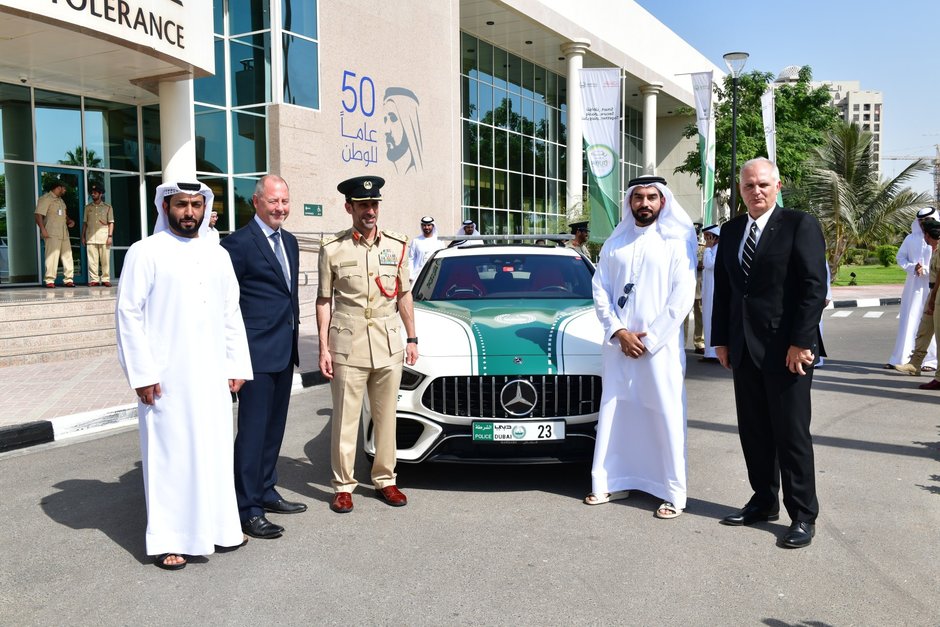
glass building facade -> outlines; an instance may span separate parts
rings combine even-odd
[[[215,0],[214,19],[216,72],[214,76],[195,80],[194,87],[197,172],[200,180],[212,188],[220,215],[220,230],[234,230],[245,224],[255,214],[250,201],[257,180],[268,171],[267,104],[285,104],[319,109],[319,53],[317,4],[308,0]],[[272,42],[279,42],[278,54],[273,54]]]
[[[482,234],[531,234],[558,233],[566,224],[567,79],[527,60],[466,33],[461,33],[461,102],[463,199],[462,210],[464,219],[473,219]],[[642,113],[624,106],[622,130],[622,155],[624,183],[642,172]],[[587,164],[585,160],[581,196],[587,201]]]
[[[82,210],[89,201],[88,185],[99,182],[105,189],[105,200],[115,208],[112,273],[118,277],[128,247],[151,232],[156,218],[152,205],[155,190],[161,181],[160,107],[131,105],[14,84],[0,84],[0,286],[39,284],[42,273],[42,246],[34,216],[37,199],[52,179],[64,180],[69,189],[63,198],[75,226],[70,229],[76,282],[86,281],[85,256],[81,242]],[[267,106],[274,103],[319,109],[319,56],[317,4],[306,0],[215,0],[214,9],[216,76],[194,80],[197,178],[213,188],[222,231],[240,227],[254,214],[250,201],[257,179],[268,171]],[[272,41],[280,41],[278,54],[272,54]]]
[[[466,33],[461,34],[461,99],[463,199],[462,206],[464,219],[473,219],[482,234],[529,234],[557,232],[565,214],[566,178],[565,154],[567,113],[567,82],[565,78]]]

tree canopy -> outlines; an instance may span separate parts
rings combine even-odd
[[[807,172],[807,163],[814,154],[814,150],[826,142],[826,134],[839,120],[839,112],[831,104],[830,92],[824,87],[813,89],[810,85],[813,73],[808,65],[800,69],[797,82],[775,86],[776,113],[776,160],[784,185],[785,204],[789,207],[806,210],[809,206],[802,185]],[[760,98],[773,80],[773,74],[756,70],[738,77],[737,163],[738,169],[747,160],[768,154],[763,129]],[[732,79],[728,74],[720,86],[717,82],[714,87],[718,100],[715,110],[715,188],[716,194],[726,200],[731,185]],[[674,170],[696,176],[701,187],[700,157],[697,148],[687,155],[684,163]],[[690,138],[698,136],[697,127],[693,121],[684,131],[684,136]],[[739,208],[732,208],[732,215],[744,210],[739,197]]]
[[[808,170],[803,190],[811,211],[819,220],[827,240],[827,259],[834,277],[848,247],[884,242],[892,239],[899,233],[906,232],[914,218],[917,209],[930,205],[933,201],[930,195],[913,191],[904,185],[916,174],[930,168],[923,160],[912,163],[893,179],[879,179],[873,155],[873,138],[871,133],[860,130],[857,124],[840,122],[827,135],[826,143],[814,151],[815,155],[807,164]]]

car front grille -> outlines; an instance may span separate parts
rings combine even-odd
[[[422,397],[422,404],[428,409],[439,414],[462,417],[506,419],[523,419],[577,416],[596,413],[599,408],[601,393],[601,377],[594,375],[498,375],[494,376],[455,376],[435,378],[426,389]],[[522,415],[509,413],[501,401],[501,393],[506,385],[520,380],[528,382],[535,388],[536,396],[531,411]]]

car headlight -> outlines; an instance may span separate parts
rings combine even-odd
[[[424,375],[404,366],[400,385],[400,389],[407,390],[416,390],[425,377]]]

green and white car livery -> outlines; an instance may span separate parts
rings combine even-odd
[[[405,367],[398,402],[398,457],[399,461],[542,462],[583,460],[592,457],[600,392],[600,345],[603,330],[594,313],[591,292],[592,264],[577,252],[567,248],[523,245],[497,245],[445,249],[435,254],[413,285],[420,356],[414,367]],[[367,414],[365,452],[375,453]]]

